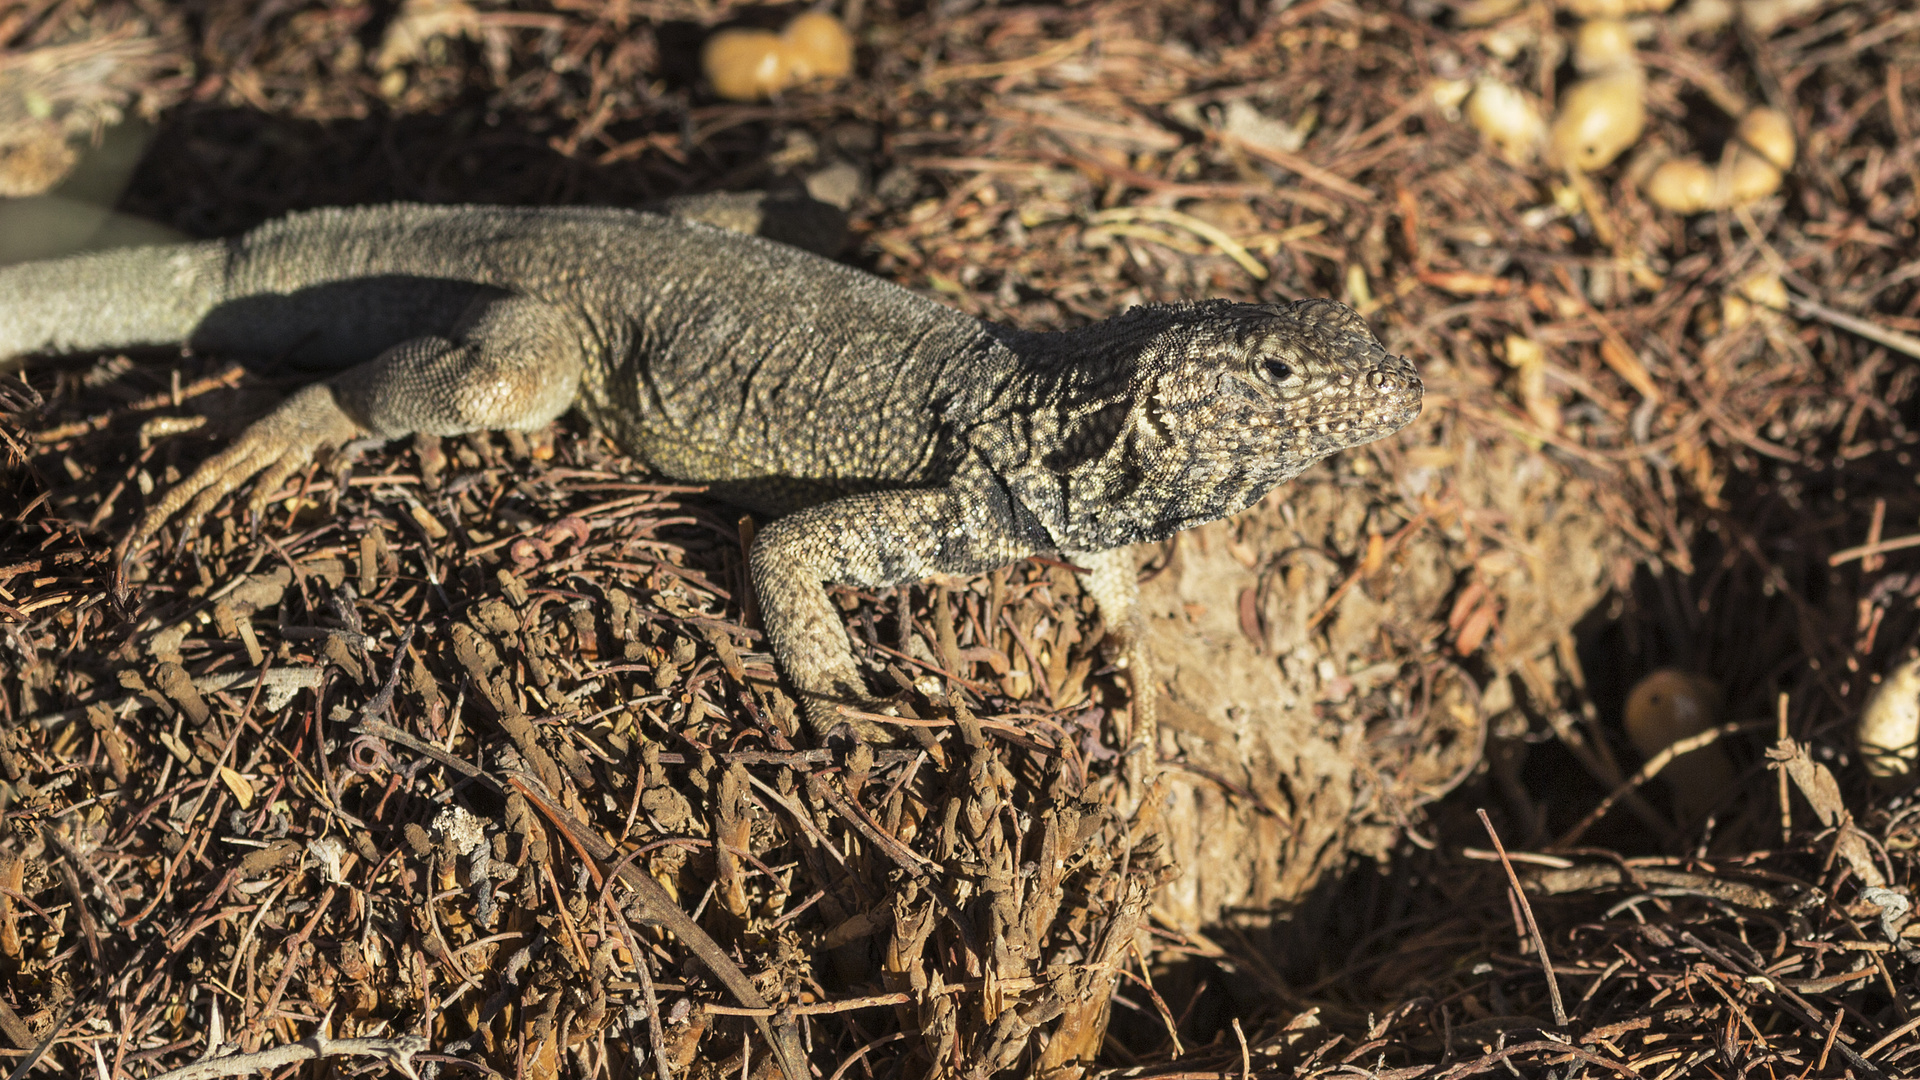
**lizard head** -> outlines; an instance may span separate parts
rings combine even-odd
[[[1116,526],[1127,523],[1135,540],[1155,538],[1242,510],[1277,485],[1337,451],[1392,435],[1418,416],[1424,390],[1410,361],[1387,353],[1358,314],[1337,302],[1316,299],[1284,304],[1251,304],[1222,301],[1137,309],[1109,323],[1114,338],[1128,341],[1131,358],[1126,414],[1106,452],[1085,474],[1090,514],[1082,523],[1122,541]]]
[[[1399,431],[1419,415],[1424,385],[1407,358],[1387,354],[1362,318],[1350,308],[1333,300],[1310,299],[1287,304],[1229,305],[1226,315],[1187,344],[1194,382],[1181,378],[1176,365],[1163,369],[1174,378],[1161,380],[1160,400],[1180,396],[1175,384],[1183,384],[1196,420],[1210,412],[1242,418],[1248,424],[1246,449],[1292,465],[1288,476],[1337,451],[1371,442]]]

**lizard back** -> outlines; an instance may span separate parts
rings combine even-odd
[[[943,387],[974,384],[1006,358],[978,321],[855,269],[786,245],[680,218],[618,209],[395,205],[294,213],[231,240],[94,253],[0,272],[0,355],[184,343],[210,351],[255,357],[318,376],[345,369],[421,335],[449,336],[488,304],[514,296],[536,300],[567,315],[581,340],[580,404],[589,417],[628,451],[670,477],[713,484],[722,494],[756,509],[780,511],[846,492],[938,483],[952,470],[954,449],[940,422]]]

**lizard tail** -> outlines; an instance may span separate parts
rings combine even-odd
[[[182,343],[221,298],[227,245],[213,242],[118,249],[0,268],[0,358]]]

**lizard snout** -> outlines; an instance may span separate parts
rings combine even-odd
[[[1419,414],[1424,396],[1424,385],[1413,367],[1404,357],[1388,356],[1381,363],[1368,369],[1363,377],[1364,385],[1376,395],[1371,404],[1359,404],[1361,411],[1367,415],[1362,422],[1370,421],[1375,430],[1371,438],[1378,438],[1403,428]]]

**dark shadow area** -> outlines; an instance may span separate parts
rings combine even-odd
[[[504,293],[466,281],[401,274],[385,274],[304,288],[287,293],[241,297],[214,307],[193,331],[188,343],[194,348],[237,358],[262,371],[329,373],[377,356],[400,343],[424,336],[449,336],[463,319],[471,319]]]
[[[1522,943],[1500,864],[1463,853],[1491,845],[1474,811],[1485,807],[1511,852],[1548,852],[1546,861],[1515,861],[1557,970],[1604,938],[1628,943],[1585,969],[1567,965],[1560,989],[1570,1012],[1592,1024],[1636,1007],[1609,982],[1587,999],[1588,981],[1610,961],[1695,940],[1688,954],[1810,935],[1807,922],[1832,884],[1848,878],[1800,794],[1790,795],[1796,833],[1791,843],[1781,835],[1778,775],[1767,766],[1784,700],[1786,731],[1834,774],[1848,805],[1908,805],[1888,792],[1913,781],[1871,784],[1853,744],[1852,724],[1883,675],[1920,652],[1920,548],[1902,547],[1875,558],[1853,551],[1874,536],[1890,541],[1916,534],[1920,513],[1920,411],[1907,376],[1892,370],[1864,383],[1860,393],[1881,405],[1858,408],[1852,420],[1806,431],[1795,459],[1755,458],[1728,476],[1715,505],[1693,505],[1692,570],[1642,563],[1628,588],[1603,600],[1573,630],[1586,691],[1561,687],[1569,701],[1584,697],[1623,775],[1644,764],[1622,723],[1633,687],[1661,668],[1705,676],[1725,694],[1714,721],[1751,727],[1721,741],[1735,778],[1705,816],[1679,817],[1680,795],[1660,776],[1639,789],[1664,832],[1619,803],[1568,847],[1551,846],[1610,793],[1516,689],[1525,725],[1497,726],[1486,764],[1415,826],[1433,848],[1404,841],[1385,862],[1355,861],[1281,912],[1245,912],[1239,925],[1208,927],[1203,935],[1225,954],[1172,966],[1154,980],[1187,1050],[1210,1047],[1237,1069],[1236,1016],[1249,1038],[1262,1020],[1272,1029],[1316,1007],[1320,1024],[1291,1047],[1310,1051],[1337,1032],[1350,1035],[1401,1004],[1434,1013],[1428,1026],[1472,1033],[1550,1023],[1541,968]],[[1166,1021],[1141,988],[1123,985],[1110,1034],[1127,1051],[1145,1058],[1170,1052]],[[1883,983],[1861,983],[1844,997],[1851,1014],[1882,1016],[1896,1008]],[[1504,788],[1494,779],[1504,742],[1519,790]],[[1472,1056],[1478,1046],[1463,1035],[1459,1044],[1415,1049]]]
[[[188,104],[167,113],[119,202],[119,209],[201,237],[227,236],[296,209],[389,202],[634,206],[687,192],[761,187],[778,178],[768,161],[770,126],[739,124],[706,138],[679,163],[662,153],[643,153],[598,165],[591,154],[567,155],[554,147],[562,135],[550,117],[505,113],[470,104],[433,114],[376,114],[357,120],[310,121],[242,109]],[[684,112],[663,111],[647,132],[622,130],[621,138],[664,137],[671,148],[691,122]]]

